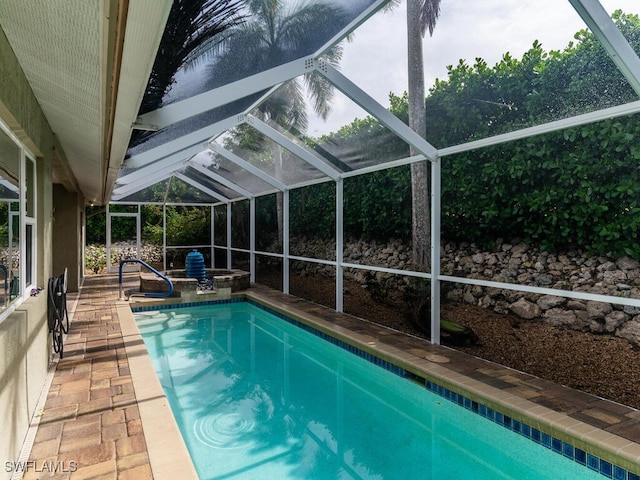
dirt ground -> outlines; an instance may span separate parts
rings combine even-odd
[[[441,308],[441,318],[472,328],[477,338],[476,344],[466,346],[451,346],[472,355],[482,358],[629,406],[640,409],[640,348],[632,346],[627,340],[616,337],[597,335],[559,328],[535,321],[524,321],[514,316],[499,314],[476,306],[442,303]],[[344,312],[414,335],[429,338],[428,333],[423,332],[410,321],[406,312],[406,301],[398,295],[394,298],[381,299],[355,283],[345,282]],[[333,280],[320,276],[302,277],[291,273],[290,292],[294,295],[331,307],[335,306],[335,285]],[[280,289],[275,276],[263,273],[257,282]]]

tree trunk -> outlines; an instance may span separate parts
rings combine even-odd
[[[426,119],[424,73],[422,46],[422,34],[420,22],[422,2],[418,0],[407,0],[408,68],[408,102],[409,126],[422,137],[426,138]],[[430,261],[430,239],[429,174],[430,167],[427,161],[411,164],[412,210],[412,228],[413,262],[417,270],[428,270]],[[409,150],[412,156],[418,153],[413,147]]]
[[[283,234],[284,230],[283,225],[284,221],[283,216],[284,207],[283,204],[283,192],[276,192],[276,211],[277,217],[278,239],[279,246],[282,246],[284,241]],[[275,169],[275,177],[282,181],[283,165],[283,160],[282,147],[278,144],[273,142]]]

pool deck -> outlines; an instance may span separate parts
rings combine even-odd
[[[31,439],[26,441],[21,458],[32,462],[21,478],[25,480],[49,478],[62,479],[189,479],[197,477],[130,311],[129,303],[118,299],[118,275],[87,276],[78,295],[70,298],[72,324],[66,339],[64,356],[52,371],[45,386],[46,401],[34,419]],[[636,474],[640,474],[640,411],[522,373],[355,318],[258,285],[253,285],[244,295],[275,310],[290,313],[298,320],[399,366],[417,376],[430,380],[449,390],[527,424]],[[137,275],[126,275],[125,282],[128,289],[137,283]],[[56,473],[45,470],[47,465],[58,466]]]

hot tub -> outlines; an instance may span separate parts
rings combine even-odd
[[[171,297],[190,297],[195,294],[204,293],[230,293],[248,289],[250,285],[250,273],[242,270],[234,269],[206,269],[206,275],[207,279],[213,278],[215,282],[215,290],[203,288],[199,288],[198,280],[191,278],[185,278],[185,269],[179,270],[169,270],[162,273],[170,279],[174,287],[174,291]],[[140,292],[164,292],[168,290],[168,284],[152,272],[140,272]]]

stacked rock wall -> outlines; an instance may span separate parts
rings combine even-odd
[[[640,262],[630,258],[589,257],[579,250],[559,253],[543,252],[525,241],[516,240],[509,242],[498,240],[492,249],[482,249],[470,243],[445,243],[442,247],[442,260],[441,271],[443,275],[563,290],[570,290],[626,298],[640,298]],[[553,325],[596,333],[620,336],[640,346],[640,307],[567,298],[553,295],[542,295],[520,291],[443,281],[442,290],[446,300],[476,305],[501,313],[510,313],[528,320],[543,321]],[[382,243],[357,240],[345,242],[344,261],[348,263],[403,269],[411,269],[411,249],[398,240]],[[396,290],[402,291],[413,282],[412,277],[347,268],[344,278],[368,287],[375,287],[377,292]],[[291,244],[291,255],[335,261],[335,244],[329,241],[296,238]],[[292,260],[291,269],[301,275],[335,275],[334,266]],[[160,259],[163,252],[144,246],[142,259],[148,262]]]
[[[524,241],[516,240],[509,242],[498,240],[492,249],[480,249],[476,244],[443,244],[441,272],[444,275],[563,290],[570,290],[626,298],[640,298],[640,263],[630,258],[589,257],[579,250],[560,253],[543,252]],[[541,320],[553,325],[596,333],[621,336],[640,346],[640,308],[600,302],[473,285],[443,282],[443,293],[447,300],[477,305],[501,313],[510,313],[528,320]],[[345,244],[344,261],[348,263],[363,264],[402,269],[411,268],[411,250],[398,240],[383,244],[374,242],[352,241]],[[363,284],[376,282],[378,290],[403,289],[411,282],[411,278],[378,272],[372,273],[355,269],[345,269],[345,278]],[[335,245],[331,242],[297,239],[291,253],[302,256],[315,256],[333,261]],[[334,267],[296,261],[292,267],[303,275],[334,274]]]

